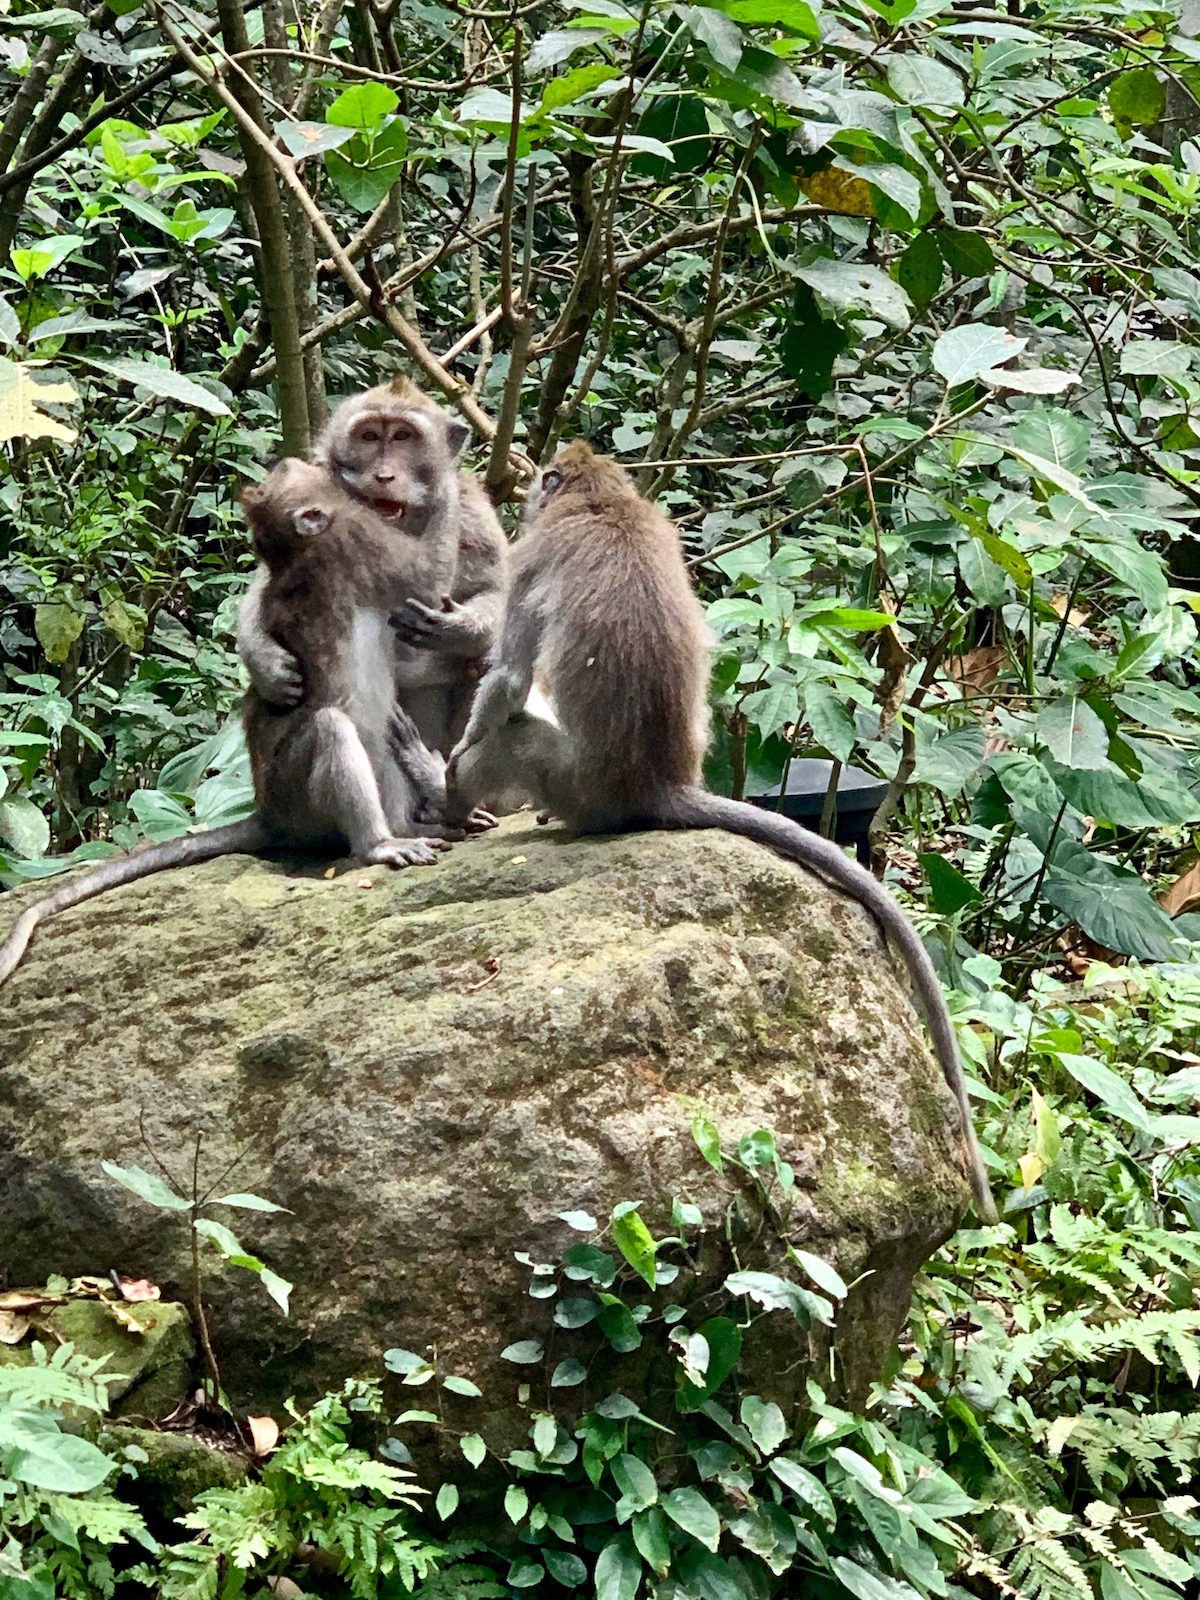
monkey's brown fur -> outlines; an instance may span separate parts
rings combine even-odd
[[[546,470],[526,505],[531,527],[514,552],[513,576],[494,667],[482,682],[466,732],[448,764],[451,808],[469,806],[478,791],[522,794],[582,833],[646,826],[724,829],[766,844],[841,889],[870,911],[904,961],[923,1005],[940,1065],[960,1108],[968,1170],[977,1212],[994,1221],[994,1202],[974,1133],[956,1040],[939,982],[920,939],[888,892],[834,844],[779,815],[710,794],[701,787],[701,762],[707,740],[708,632],[672,524],[638,495],[620,467],[575,441]],[[523,713],[535,669],[553,708],[558,728]]]

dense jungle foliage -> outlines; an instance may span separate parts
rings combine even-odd
[[[413,1532],[393,1468],[346,1443],[347,1406],[380,1415],[370,1386],[299,1421],[259,1482],[191,1513],[178,1548],[143,1561],[141,1580],[168,1595],[263,1594],[303,1541],[333,1551],[336,1576],[304,1578],[313,1593],[741,1598],[768,1586],[845,1600],[933,1600],[955,1587],[1031,1600],[1174,1600],[1200,1580],[1200,1124],[1199,699],[1197,680],[1200,332],[1200,5],[1145,10],[1127,0],[1011,0],[1008,11],[954,0],[539,0],[507,8],[416,0],[102,1],[91,8],[0,0],[0,428],[10,466],[0,493],[0,879],[5,886],[249,809],[231,628],[250,565],[235,489],[282,451],[306,451],[336,397],[402,369],[473,423],[476,468],[511,507],[533,463],[580,432],[616,456],[677,520],[716,635],[714,784],[740,794],[777,784],[792,752],[864,766],[890,781],[872,853],[919,918],[951,989],[1005,1222],[958,1235],[920,1278],[907,1337],[864,1418],[817,1407],[805,1438],[736,1383],[726,1332],[681,1330],[683,1379],[711,1390],[705,1415],[724,1445],[691,1436],[676,1458],[618,1395],[573,1438],[539,1418],[505,1499],[526,1556],[435,1573],[438,1516],[457,1532],[452,1495]],[[118,1461],[58,1427],[56,1407],[100,1411],[103,1384],[67,1359],[24,1390],[0,1390],[0,1598],[109,1595],[145,1527],[110,1490]],[[763,1285],[731,1288],[733,1316],[821,1313]],[[764,1145],[742,1161],[783,1183]],[[615,1223],[634,1284],[640,1244]]]

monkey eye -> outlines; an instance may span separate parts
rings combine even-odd
[[[562,472],[552,466],[543,472],[541,484],[543,495],[548,496],[560,489],[564,481]]]
[[[406,442],[412,439],[413,435],[411,430],[407,427],[403,426],[398,426],[393,429],[392,438],[394,442]]]
[[[362,442],[369,443],[378,443],[380,440],[380,435],[378,431],[374,429],[361,430],[359,436]]]

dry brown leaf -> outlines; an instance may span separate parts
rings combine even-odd
[[[145,1330],[141,1324],[133,1314],[123,1303],[117,1301],[105,1300],[104,1305],[117,1323],[133,1336],[140,1337],[144,1334]]]
[[[357,882],[357,886],[361,889],[371,889],[374,885],[374,880],[368,876],[363,876]]]
[[[31,1326],[30,1319],[13,1311],[0,1310],[0,1344],[15,1345],[23,1339]]]
[[[267,1455],[277,1446],[280,1435],[280,1428],[271,1416],[250,1416],[245,1420],[251,1436],[254,1455],[263,1456]]]
[[[1002,646],[983,646],[972,649],[957,657],[950,658],[948,666],[951,677],[964,692],[981,692],[996,681],[1007,661],[1007,650]]]
[[[1080,628],[1084,627],[1091,613],[1074,607],[1068,612],[1067,608],[1069,597],[1068,592],[1062,592],[1052,597],[1050,604],[1060,618],[1065,615],[1071,625]]]
[[[7,1311],[15,1312],[34,1311],[50,1306],[55,1306],[62,1303],[64,1297],[34,1290],[12,1290],[0,1292],[0,1313]]]
[[[161,1297],[161,1287],[149,1280],[128,1278],[114,1271],[112,1275],[114,1283],[125,1302],[136,1303],[158,1301]]]
[[[880,632],[876,659],[882,670],[882,676],[876,690],[876,701],[880,708],[879,738],[883,738],[893,724],[905,702],[907,691],[907,670],[913,658],[901,639],[896,624],[892,623]],[[895,613],[889,596],[881,595],[878,600],[879,607],[889,613]]]
[[[323,877],[326,880],[332,880],[336,875],[336,866],[331,866],[324,872]]]
[[[1167,915],[1172,918],[1196,908],[1200,903],[1200,859],[1157,895],[1159,904]]]
[[[104,1297],[110,1290],[112,1286],[111,1279],[85,1275],[70,1280],[69,1291],[73,1297]]]

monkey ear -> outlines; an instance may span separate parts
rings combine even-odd
[[[316,506],[298,508],[291,513],[293,525],[297,534],[302,537],[310,537],[322,534],[328,529],[330,522],[329,514],[321,508]]]
[[[564,480],[563,474],[558,468],[551,466],[543,471],[540,484],[540,495],[543,503],[562,487]]]
[[[452,458],[457,459],[462,453],[471,435],[471,430],[465,422],[456,418],[447,419],[446,428],[447,444]]]

